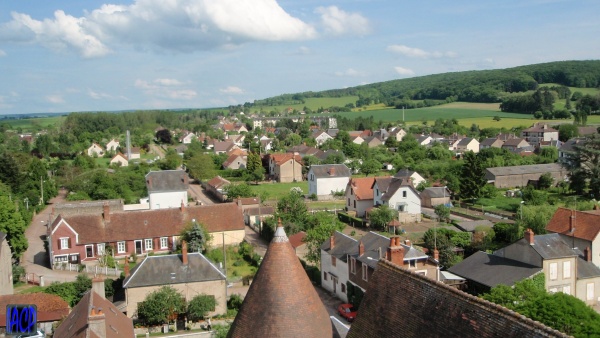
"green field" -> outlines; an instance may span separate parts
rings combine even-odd
[[[286,105],[262,106],[255,106],[250,109],[253,113],[261,110],[269,112],[270,111],[282,111],[288,108],[299,110],[303,110],[305,106],[313,110],[316,110],[320,108],[326,108],[334,106],[343,107],[350,103],[354,104],[358,100],[358,96],[345,96],[347,97],[319,98],[309,98],[305,99],[305,103],[294,104]]]
[[[300,187],[305,195],[308,193],[308,182],[304,181],[303,182],[289,183],[270,183],[255,185],[251,186],[253,191],[258,195],[259,195],[265,192],[268,194],[268,200],[278,200],[289,193],[292,187]]]
[[[0,124],[5,122],[9,124],[13,130],[17,130],[19,127],[24,132],[28,132],[41,130],[49,127],[54,126],[58,127],[65,120],[65,116],[53,116],[55,117],[37,118],[28,119],[10,120],[0,120]]]
[[[570,89],[571,93],[578,92],[576,91],[580,92],[585,95],[588,94],[594,96],[600,94],[600,88],[587,88],[571,87],[567,87]],[[561,85],[553,83],[549,83],[545,84],[541,84],[539,87],[541,88],[544,87],[561,86]]]

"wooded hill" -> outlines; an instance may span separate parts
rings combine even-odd
[[[335,97],[358,96],[356,107],[382,103],[388,106],[415,108],[413,100],[426,100],[450,102],[456,101],[493,103],[502,101],[502,99],[512,93],[520,93],[537,89],[540,84],[547,83],[553,83],[564,86],[586,88],[596,88],[600,86],[600,60],[591,60],[587,61],[562,61],[522,66],[504,69],[460,72],[437,74],[370,84],[342,89],[337,89],[318,92],[308,92],[293,94],[286,94],[261,100],[257,100],[250,106],[267,106],[303,103],[304,99],[315,97]],[[434,105],[442,102],[430,102]]]

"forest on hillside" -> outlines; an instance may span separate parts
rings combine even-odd
[[[439,74],[383,82],[342,89],[337,89],[318,92],[308,92],[292,94],[287,94],[248,103],[244,106],[268,106],[301,103],[307,98],[320,97],[334,97],[355,96],[359,97],[355,105],[358,107],[381,103],[387,106],[414,108],[456,101],[489,103],[500,102],[511,94],[537,90],[541,83],[553,83],[561,86],[587,88],[596,88],[600,86],[600,60],[590,60],[588,61],[565,61],[537,64],[504,69],[460,72]],[[419,106],[413,101],[422,100]]]

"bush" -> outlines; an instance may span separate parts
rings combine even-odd
[[[210,311],[215,311],[217,303],[215,297],[211,295],[200,294],[191,299],[187,307],[187,315],[189,320],[196,321],[202,319],[207,316]]]
[[[218,248],[217,248],[210,250],[206,255],[206,257],[214,262],[218,263],[222,263],[224,260],[223,252],[222,249]]]
[[[494,185],[490,184],[486,184],[482,189],[482,197],[487,198],[493,198],[497,197],[498,193],[498,190]]]
[[[232,294],[227,302],[227,308],[229,309],[233,309],[237,311],[240,309],[243,302],[243,298],[238,294]]]
[[[25,274],[26,272],[24,268],[24,267],[18,265],[14,265],[12,266],[13,280],[13,284],[14,284],[18,283]]]
[[[311,193],[308,197],[309,199],[313,201],[317,201],[318,199],[317,195],[314,192],[312,195]]]

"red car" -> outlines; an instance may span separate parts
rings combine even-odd
[[[352,304],[342,304],[338,306],[338,313],[349,322],[351,322],[355,319],[357,312],[357,311],[353,306]]]

